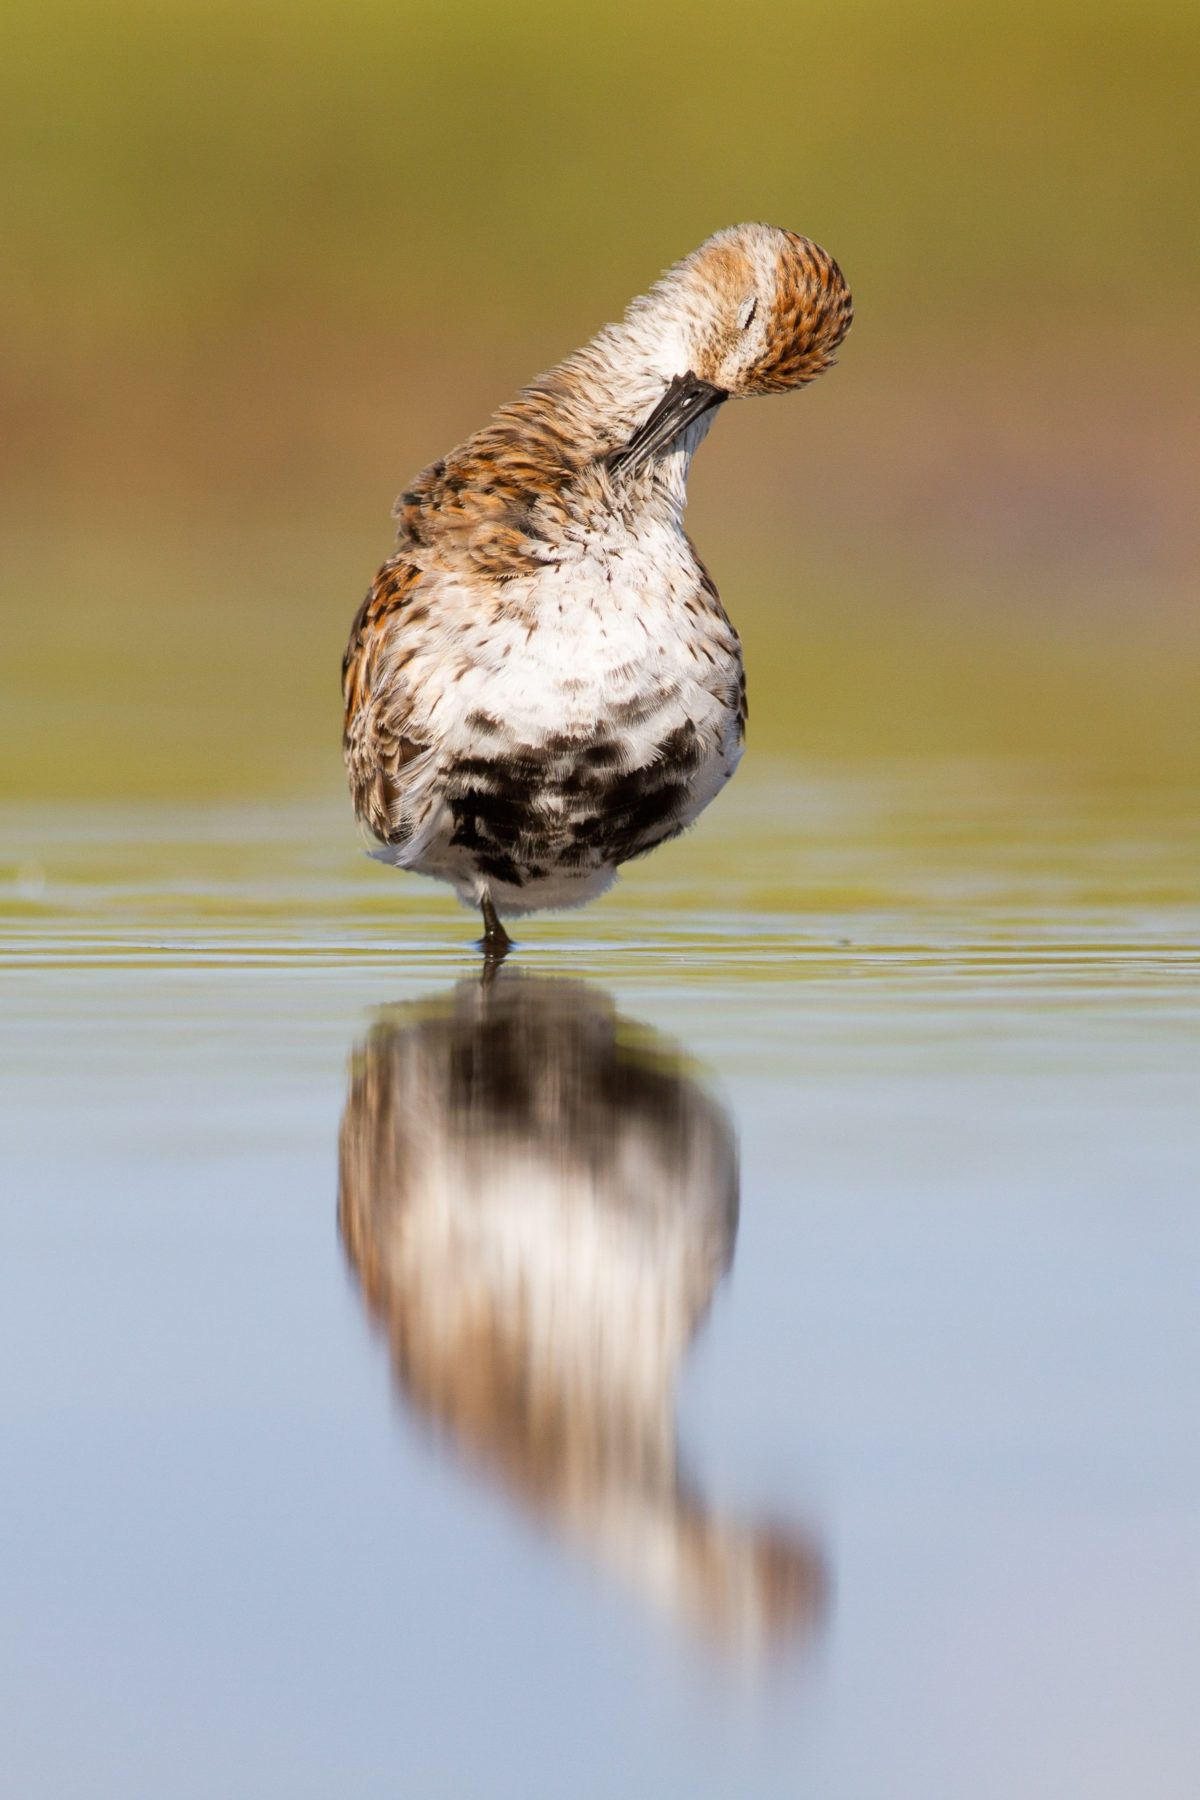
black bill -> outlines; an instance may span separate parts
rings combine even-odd
[[[690,371],[673,379],[660,401],[623,447],[611,453],[608,459],[609,467],[616,470],[636,472],[659,450],[670,444],[685,428],[726,400],[728,392],[703,380]]]

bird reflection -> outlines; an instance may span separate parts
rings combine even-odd
[[[466,981],[437,1002],[387,1009],[356,1051],[340,1136],[339,1231],[371,1313],[387,1334],[396,1382],[407,1404],[442,1431],[469,1464],[518,1498],[526,1508],[703,1635],[752,1649],[801,1638],[818,1621],[825,1586],[821,1558],[799,1533],[716,1513],[681,1470],[672,1415],[680,1365],[732,1260],[739,1212],[735,1134],[725,1111],[684,1068],[675,1048],[618,1016],[605,995],[581,983],[501,973],[485,983]]]

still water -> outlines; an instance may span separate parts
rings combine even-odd
[[[336,795],[306,806],[4,815],[0,872],[3,1482],[0,1486],[0,1719],[5,1791],[22,1797],[799,1795],[824,1797],[1193,1796],[1200,1780],[1200,1308],[1200,806],[1194,793],[1119,791],[1031,768],[917,766],[908,771],[748,772],[689,840],[655,856],[588,913],[522,924],[523,949],[486,985],[454,903],[359,856]]]

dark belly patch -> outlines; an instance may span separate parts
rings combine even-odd
[[[516,887],[556,869],[583,869],[624,862],[654,847],[680,829],[693,775],[704,757],[695,727],[687,720],[660,741],[653,760],[634,769],[621,769],[623,749],[617,740],[565,741],[560,737],[536,747],[520,745],[503,754],[481,754],[461,761],[447,773],[445,796],[453,817],[452,845],[471,852],[481,873]]]

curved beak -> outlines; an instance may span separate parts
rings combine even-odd
[[[607,459],[610,468],[636,472],[659,450],[670,444],[685,428],[729,398],[728,393],[688,371],[672,380],[660,401],[623,447],[611,453]]]

